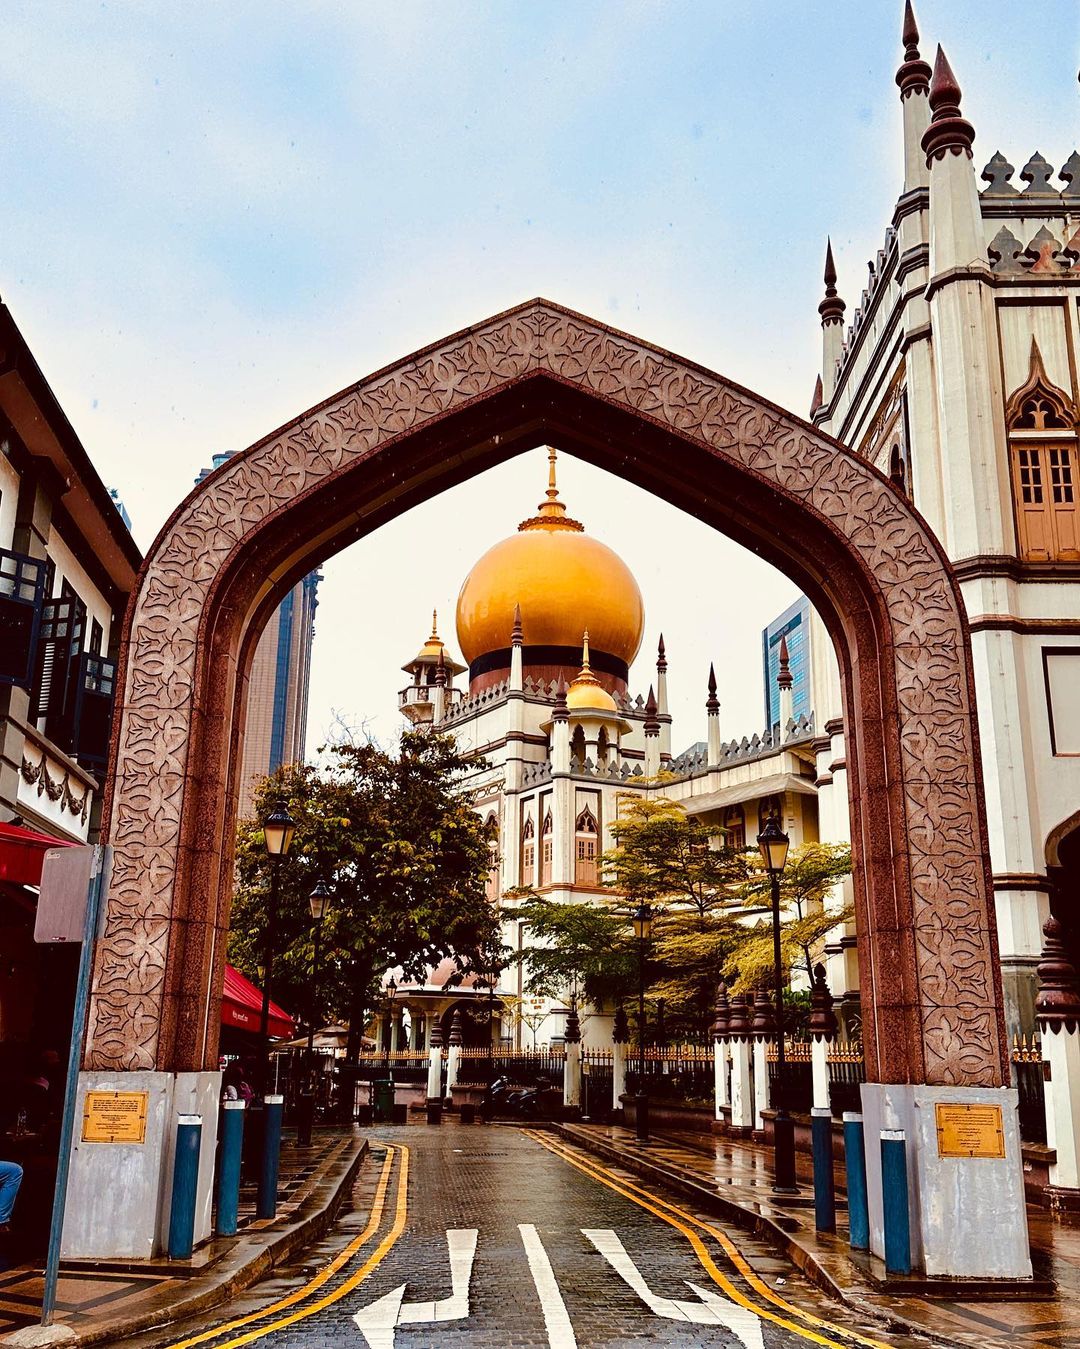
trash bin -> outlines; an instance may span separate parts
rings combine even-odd
[[[395,1103],[392,1107],[392,1123],[396,1125],[405,1125],[408,1121],[408,1106],[404,1103],[399,1104]]]
[[[373,1115],[376,1123],[391,1123],[394,1104],[394,1083],[389,1079],[376,1079],[372,1084],[372,1095]]]
[[[475,1106],[472,1104],[464,1104],[460,1107],[459,1118],[462,1125],[470,1125],[474,1123],[475,1115]]]
[[[427,1100],[426,1104],[427,1120],[428,1124],[438,1125],[441,1124],[442,1112],[442,1102],[437,1098]]]

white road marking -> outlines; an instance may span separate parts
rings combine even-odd
[[[543,1313],[550,1349],[577,1349],[576,1337],[548,1256],[535,1226],[528,1224],[519,1224],[519,1229]]]
[[[470,1310],[469,1292],[477,1242],[477,1229],[454,1229],[446,1232],[451,1278],[451,1295],[444,1299],[402,1304],[407,1285],[403,1284],[355,1313],[352,1318],[371,1349],[393,1349],[396,1327],[400,1325],[445,1322],[467,1318]]]
[[[760,1321],[756,1315],[713,1293],[705,1291],[688,1281],[688,1285],[697,1296],[698,1301],[668,1299],[656,1294],[651,1290],[614,1231],[610,1229],[582,1229],[585,1236],[656,1315],[668,1319],[702,1325],[722,1325],[738,1336],[747,1349],[763,1349]]]

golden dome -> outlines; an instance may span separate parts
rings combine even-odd
[[[567,708],[572,711],[600,711],[616,713],[617,709],[614,699],[591,671],[589,653],[589,633],[587,628],[584,633],[582,655],[582,667],[578,675],[571,683],[566,695]]]
[[[462,673],[466,667],[459,664],[451,657],[437,630],[437,611],[433,610],[431,633],[411,662],[401,668],[406,672],[411,673],[416,665],[438,664],[441,655],[448,674]]]
[[[456,615],[458,642],[465,660],[471,664],[483,655],[509,648],[515,606],[520,605],[525,646],[578,648],[583,629],[588,628],[593,649],[631,664],[638,651],[643,633],[644,617],[642,597],[632,573],[612,549],[585,534],[580,523],[568,517],[555,485],[555,450],[549,449],[549,487],[537,515],[521,523],[518,532],[489,549],[474,566],[460,590]]]

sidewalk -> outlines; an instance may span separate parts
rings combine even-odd
[[[368,1144],[357,1130],[317,1130],[310,1148],[296,1148],[291,1132],[282,1141],[277,1217],[272,1220],[255,1220],[253,1185],[241,1189],[240,1228],[237,1237],[217,1240],[197,1250],[190,1261],[129,1262],[125,1261],[62,1262],[59,1284],[56,1322],[74,1332],[70,1344],[87,1345],[123,1341],[141,1331],[199,1313],[221,1303],[260,1278],[329,1228],[350,1190]],[[21,1266],[0,1273],[0,1344],[15,1330],[38,1324],[43,1286],[42,1267]]]
[[[1039,1298],[980,1296],[962,1300],[949,1296],[925,1295],[916,1283],[911,1293],[883,1290],[881,1261],[849,1251],[846,1210],[838,1171],[837,1236],[818,1235],[815,1231],[810,1157],[798,1154],[798,1180],[804,1191],[797,1198],[772,1194],[772,1150],[752,1143],[702,1135],[654,1134],[646,1148],[637,1144],[633,1132],[619,1127],[575,1124],[553,1126],[567,1140],[648,1181],[660,1182],[693,1200],[699,1210],[707,1210],[773,1241],[810,1279],[861,1314],[874,1314],[904,1329],[968,1349],[1012,1349],[1021,1337],[1029,1349],[1061,1349],[1062,1345],[1080,1342],[1080,1227],[1053,1220],[1044,1210],[1029,1206],[1028,1219],[1036,1281],[1050,1293]]]

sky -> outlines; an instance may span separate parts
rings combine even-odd
[[[11,0],[0,9],[0,89],[6,133],[1,140],[0,289],[106,483],[119,489],[143,549],[216,451],[241,449],[336,390],[424,344],[538,294],[679,352],[805,415],[819,364],[821,275],[825,235],[832,235],[843,295],[854,308],[900,187],[900,0],[822,0],[426,3],[122,2]],[[473,561],[531,512],[544,487],[544,456],[534,451],[428,503],[327,563],[316,627],[309,750],[323,742],[338,716],[389,742],[398,727],[395,694],[436,606],[452,648],[455,594]],[[564,456],[559,477],[572,512],[627,560],[644,592],[647,633],[631,687],[644,692],[659,631],[668,645],[676,750],[703,737],[707,664],[716,661],[725,737],[762,729],[760,629],[795,596],[794,585],[734,544],[636,488]],[[923,55],[944,44],[976,130],[976,167],[999,148],[1019,169],[1036,149],[1059,166],[1080,141],[1076,80],[1080,11],[1074,0],[1043,0],[1032,23],[1012,0],[917,0]]]

